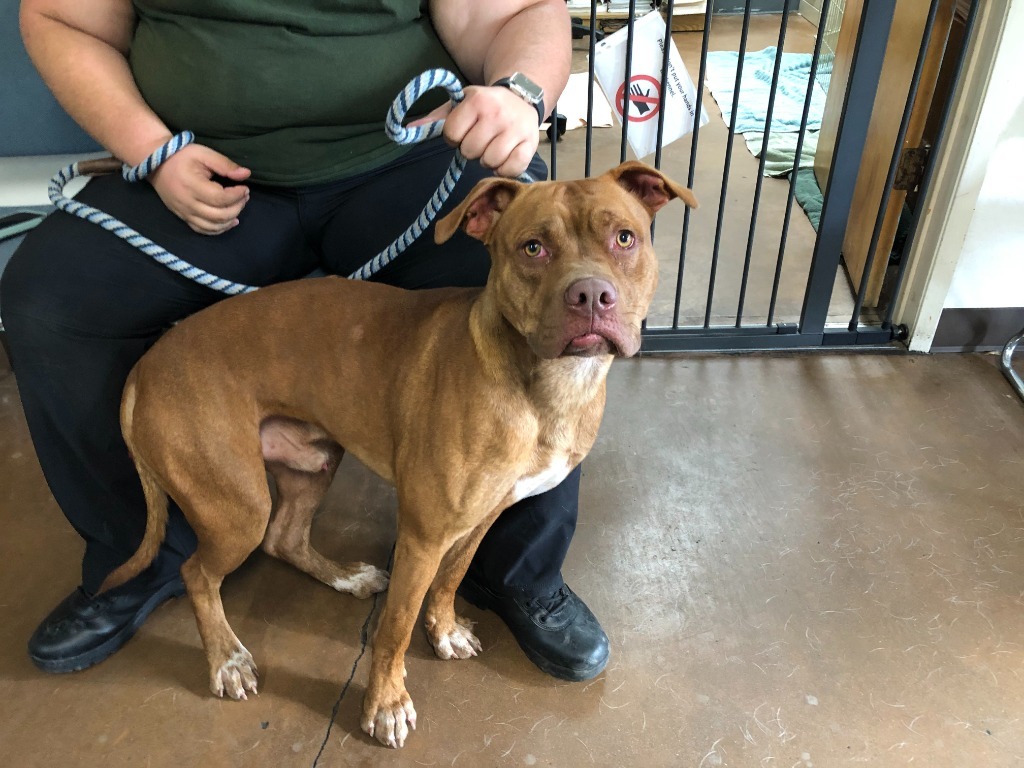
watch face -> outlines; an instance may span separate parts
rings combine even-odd
[[[515,73],[509,80],[511,86],[515,90],[525,99],[531,103],[536,104],[543,98],[543,89],[527,77],[521,73]]]

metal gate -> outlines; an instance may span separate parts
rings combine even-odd
[[[861,279],[849,280],[842,263],[843,244],[897,0],[864,0],[826,182],[821,190],[820,216],[816,230],[809,228],[809,217],[794,203],[815,84],[829,73],[833,54],[823,49],[827,20],[835,18],[843,0],[820,0],[820,22],[816,30],[795,13],[800,0],[777,0],[782,11],[768,16],[755,14],[752,0],[743,3],[742,14],[716,14],[714,0],[707,0],[697,66],[696,33],[674,37],[691,63],[687,65],[711,122],[666,147],[663,142],[665,110],[658,115],[655,167],[675,166],[674,178],[695,190],[703,206],[695,211],[670,205],[655,220],[655,243],[661,265],[661,284],[644,331],[643,351],[734,350],[892,345],[906,330],[893,324],[893,315],[908,261],[900,258],[887,271],[885,296],[874,307],[865,308],[865,293],[889,197],[902,158],[904,142],[929,45],[946,41],[932,40],[938,8],[952,0],[931,0],[896,143],[886,148],[888,174]],[[742,146],[736,123],[743,86],[743,66],[757,34],[782,53],[799,32],[810,51],[810,70],[796,142],[794,169],[781,180],[764,176],[770,130],[765,130],[759,158]],[[595,129],[592,118],[594,110],[595,54],[610,7],[591,0],[589,12],[570,6],[580,40],[589,40],[587,116],[583,143],[569,131],[560,142],[557,120],[549,130],[551,178],[590,176],[600,144],[610,155],[608,134],[615,131],[619,157],[601,157],[597,172],[626,159],[631,119],[621,120],[621,128]],[[737,61],[729,119],[705,86],[711,41],[724,25],[734,42]],[[652,5],[632,0],[622,14],[627,42],[624,82],[630,83],[635,19]],[[783,56],[774,57],[765,124],[771,126],[782,73]],[[662,12],[668,37],[675,14],[674,0],[666,0],[650,12]],[[918,199],[923,199],[932,178],[932,164],[926,164],[917,184]],[[917,229],[919,214],[911,212],[903,224],[908,245]],[[941,109],[936,144],[941,142],[949,115],[949,98]],[[664,93],[669,71],[669,46],[664,46],[660,85]],[[967,40],[979,4],[974,0],[966,17]],[[954,83],[963,65],[962,50],[953,63]],[[582,170],[571,167],[582,151]]]

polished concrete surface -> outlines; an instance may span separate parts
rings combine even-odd
[[[385,749],[361,733],[357,719],[368,667],[359,634],[374,605],[334,591],[260,553],[225,582],[228,618],[261,667],[261,694],[247,702],[219,701],[207,691],[205,661],[187,600],[164,605],[121,652],[88,672],[53,677],[34,670],[24,644],[39,620],[76,585],[80,545],[47,492],[29,441],[14,380],[0,363],[0,744],[0,766],[312,766],[352,766],[756,766],[921,765],[935,768],[1018,766],[1024,758],[1024,411],[990,357],[812,354],[656,358],[617,362],[611,372],[608,409],[597,445],[585,464],[581,520],[564,575],[599,616],[613,643],[610,665],[595,681],[560,683],[533,668],[495,617],[460,603],[485,645],[479,658],[457,662],[434,659],[421,628],[415,632],[407,664],[421,726],[400,753]],[[347,460],[314,530],[314,540],[332,557],[385,564],[393,535],[393,491]]]
[[[360,733],[358,715],[368,667],[360,635],[380,607],[333,591],[259,553],[225,582],[227,617],[261,668],[261,695],[245,703],[214,699],[207,690],[205,661],[187,600],[164,605],[118,655],[85,673],[53,677],[36,671],[25,654],[25,642],[41,618],[77,585],[81,546],[47,492],[29,441],[15,383],[0,352],[0,732],[0,766],[564,766],[799,767],[848,765],[1013,766],[1024,762],[1024,412],[989,356],[942,356],[809,354],[651,358],[616,363],[611,372],[608,410],[597,445],[585,465],[580,525],[564,572],[599,617],[612,640],[612,662],[596,680],[574,685],[550,679],[531,666],[496,617],[460,603],[484,642],[484,654],[462,663],[437,661],[418,627],[406,663],[421,726],[401,752],[389,751]],[[385,564],[393,538],[394,493],[354,462],[346,461],[314,530],[314,541],[331,557]],[[690,220],[682,323],[702,322],[727,133],[709,96],[695,186],[703,205]],[[757,164],[736,140],[713,323],[733,321]],[[765,179],[748,306],[751,317],[764,316],[787,186]],[[814,231],[795,209],[783,274],[779,321],[799,315]],[[652,325],[671,321],[682,208],[674,205],[659,217],[657,234],[663,272]],[[581,177],[584,131],[574,131],[559,146],[559,177]],[[618,164],[619,131],[595,130],[594,173]],[[751,50],[775,44],[777,17],[757,17],[751,27]],[[687,176],[689,140],[668,147],[664,167],[679,180]],[[737,19],[716,20],[711,49],[736,48]],[[692,74],[696,77],[699,34],[675,36]],[[832,304],[837,319],[848,319],[849,290],[839,274]],[[789,50],[810,50],[812,29],[800,21],[791,29]]]

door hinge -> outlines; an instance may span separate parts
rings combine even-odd
[[[929,148],[925,146],[904,149],[896,173],[893,185],[894,190],[912,191],[916,189],[922,181],[929,153]]]

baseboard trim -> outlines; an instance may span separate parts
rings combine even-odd
[[[1001,350],[1008,340],[1020,332],[1024,325],[1024,307],[1017,308],[968,308],[944,309],[940,316],[930,350],[936,352],[992,351]]]

